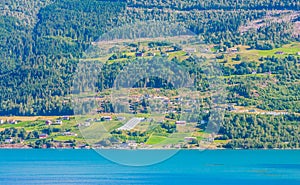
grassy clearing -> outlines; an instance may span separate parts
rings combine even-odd
[[[16,120],[24,122],[26,121],[30,121],[45,120],[53,120],[58,118],[58,116],[15,116],[9,117],[5,116],[7,117],[3,116],[5,117],[0,117],[0,119],[5,120]]]
[[[57,136],[53,138],[55,141],[61,141],[76,140],[82,140],[82,138],[78,138],[77,136]]]
[[[300,52],[300,43],[296,42],[290,44],[284,45],[283,46],[279,48],[275,48],[271,50],[251,50],[250,51],[249,46],[244,46],[240,45],[235,47],[236,48],[240,47],[240,51],[238,52],[236,52],[225,54],[225,58],[223,59],[217,60],[220,62],[227,61],[227,64],[234,65],[234,64],[238,64],[242,61],[250,61],[259,62],[259,58],[264,57],[273,56],[279,58],[283,58],[289,55],[299,56],[300,57],[297,53]],[[240,55],[242,59],[241,61],[236,61],[232,59],[235,58],[238,53]],[[278,52],[283,52],[283,54],[275,54]]]
[[[160,143],[166,139],[166,137],[162,136],[152,135],[148,140],[146,143],[146,144],[151,145],[159,144]]]
[[[109,132],[110,132],[122,126],[123,125],[122,122],[116,121],[112,121],[108,122],[103,122],[103,125],[105,129]]]
[[[157,147],[161,147],[165,145],[172,144],[178,144],[184,142],[184,138],[186,137],[190,137],[191,135],[191,133],[176,133],[172,134],[165,139],[159,143],[158,142]]]

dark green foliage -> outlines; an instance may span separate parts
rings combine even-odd
[[[41,9],[37,16],[37,22],[34,28],[23,26],[22,23],[15,18],[7,16],[0,16],[0,31],[1,48],[0,52],[1,56],[0,63],[0,85],[4,88],[0,88],[0,115],[57,115],[72,114],[71,105],[70,100],[62,98],[69,93],[72,81],[72,75],[75,71],[77,63],[77,59],[88,46],[90,42],[96,40],[101,34],[110,29],[119,22],[117,14],[124,10],[125,4],[121,2],[93,1],[65,0],[54,3]]]
[[[300,121],[300,116],[292,114],[290,115],[273,116],[255,115],[236,114],[226,115],[225,120],[220,129],[220,134],[224,135],[221,139],[230,139],[231,141],[223,147],[230,148],[243,148],[247,149],[256,148],[299,148],[300,143],[299,132],[300,125],[298,124]]]
[[[218,45],[218,51],[224,51],[236,45],[248,45],[253,49],[268,50],[296,40],[300,38],[292,34],[293,22],[298,21],[299,17],[289,22],[268,22],[263,26],[242,31],[238,30],[248,22],[260,19],[264,19],[267,14],[266,10],[299,10],[299,0],[276,0],[212,1],[181,0],[177,1],[155,1],[151,0],[137,1],[128,1],[127,5],[131,8],[126,8],[126,4],[120,1],[78,0],[59,0],[40,9],[33,9],[39,13],[30,19],[30,25],[25,24],[10,13],[0,16],[0,88],[0,115],[57,115],[72,114],[71,102],[66,96],[70,94],[73,77],[79,59],[87,48],[104,33],[117,26],[146,20],[159,20],[179,23],[198,35],[205,43]],[[244,61],[240,56],[236,55],[235,60],[241,62],[235,65],[222,67],[224,75],[229,77],[226,81],[229,93],[227,102],[245,106],[252,106],[265,110],[281,110],[300,113],[299,94],[299,57],[287,56],[281,59],[273,57],[262,57],[259,63]],[[221,127],[221,139],[232,139],[225,147],[230,148],[299,148],[299,115],[271,116],[262,116],[230,114],[226,116],[225,122]],[[108,63],[104,66],[97,85],[99,91],[107,88],[111,88],[117,75],[131,59],[125,55],[115,55],[111,59],[127,57],[128,61]],[[198,74],[195,80],[198,90],[203,92],[207,91],[209,86],[201,68],[195,65],[190,58],[179,64],[188,70],[191,75]],[[38,138],[39,132],[35,131],[29,133],[16,129],[7,129],[0,132],[0,143],[8,137],[22,139]],[[117,133],[111,133],[118,136],[123,141],[134,139],[144,143],[149,137],[148,133],[127,132],[124,137]],[[175,132],[176,124],[164,123],[158,129],[157,133],[167,132],[171,133]],[[160,79],[148,79],[146,86],[154,87],[165,87],[169,85]],[[51,147],[50,141],[39,140],[31,145],[38,148],[44,145]],[[208,119],[209,115],[201,115],[199,127],[204,129]],[[113,105],[108,101],[102,108],[104,112],[113,112]],[[168,45],[168,43],[159,43],[153,42],[148,45],[154,47]],[[46,133],[59,132],[58,128],[51,130],[46,128],[42,131]],[[143,86],[147,82],[143,79],[135,86]],[[263,76],[251,75],[254,71],[258,74],[268,73]],[[22,10],[24,14],[32,15],[27,11]],[[146,107],[147,102],[142,102],[142,106]],[[219,55],[219,60],[225,57]]]

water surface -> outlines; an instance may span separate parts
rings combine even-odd
[[[141,167],[125,166],[110,161],[104,158],[92,150],[31,150],[13,149],[11,150],[0,150],[0,184],[116,184],[120,185],[129,184],[208,184],[212,185],[229,184],[264,184],[275,185],[277,184],[300,185],[300,150],[233,150],[201,151],[181,151],[171,158],[165,161],[155,165]],[[152,151],[144,151],[144,156],[141,152],[133,151],[127,152],[118,151],[120,155],[125,155],[133,159],[136,155],[150,157]],[[158,155],[157,150],[155,155]]]

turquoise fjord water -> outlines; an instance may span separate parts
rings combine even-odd
[[[232,185],[237,184],[249,184],[253,185],[260,184],[281,185],[286,184],[290,185],[295,184],[300,185],[300,151],[296,150],[240,150],[194,151],[184,150],[180,151],[170,159],[155,165],[140,167],[126,166],[114,163],[104,158],[92,150],[25,150],[19,149],[5,150],[0,150],[0,184],[88,184],[116,184],[120,185],[129,184],[198,184],[213,185],[228,184]],[[156,155],[162,154],[167,151],[113,151],[123,156],[130,158],[152,156],[151,152]]]

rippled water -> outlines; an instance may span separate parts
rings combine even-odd
[[[252,150],[247,151],[243,150],[195,151],[181,151],[171,158],[165,161],[155,165],[140,167],[124,166],[110,161],[104,158],[92,150],[0,150],[0,184],[119,184],[117,185],[129,184],[208,184],[212,185],[217,184],[262,184],[266,185],[283,184],[300,184],[300,151],[296,151],[288,150],[284,151],[278,150]],[[139,158],[144,156],[148,158],[152,155],[164,155],[164,151],[112,151],[116,155],[127,156],[129,160],[134,159],[138,154]]]

